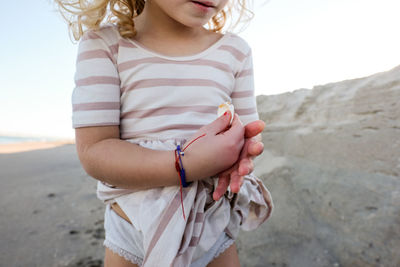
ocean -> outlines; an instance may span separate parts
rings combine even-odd
[[[27,142],[39,142],[52,141],[57,140],[56,138],[38,137],[29,137],[11,136],[0,136],[0,145],[3,144],[11,144]]]

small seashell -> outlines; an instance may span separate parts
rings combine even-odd
[[[229,111],[231,113],[231,117],[230,124],[232,123],[234,115],[234,108],[233,104],[232,104],[228,101],[218,106],[218,110],[217,113],[218,117],[222,116],[226,111]]]

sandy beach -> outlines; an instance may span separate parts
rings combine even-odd
[[[0,145],[0,180],[2,184],[0,188],[0,232],[2,237],[0,243],[0,266],[101,266],[103,257],[102,241],[104,237],[103,224],[103,214],[104,206],[95,196],[96,181],[87,176],[81,167],[76,154],[75,145],[62,142],[41,143],[36,143],[5,145]]]

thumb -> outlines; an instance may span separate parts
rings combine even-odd
[[[216,135],[225,130],[226,130],[227,126],[228,128],[230,123],[231,117],[231,112],[228,111],[223,114],[223,115],[219,117],[207,126],[207,130]]]

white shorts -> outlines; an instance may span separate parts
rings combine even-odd
[[[143,237],[142,233],[140,231],[136,230],[134,226],[122,218],[111,209],[110,205],[106,206],[104,223],[105,233],[105,237],[104,246],[108,248],[122,257],[136,265],[141,266],[144,258]],[[216,242],[206,254],[196,261],[191,263],[190,267],[206,267],[213,259],[217,257],[234,243],[234,240],[229,237],[223,232]]]

